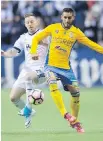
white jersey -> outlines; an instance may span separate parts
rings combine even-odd
[[[37,60],[33,60],[30,53],[29,53],[31,46],[32,42],[32,38],[40,31],[38,30],[32,35],[28,34],[30,33],[25,33],[21,35],[19,39],[15,42],[14,47],[14,48],[18,49],[18,51],[24,50],[25,56],[25,67],[29,68],[37,66],[42,66],[40,67],[44,66],[46,56],[47,52],[47,47],[46,47],[42,45],[38,45],[38,49],[37,50],[39,57],[39,59]]]

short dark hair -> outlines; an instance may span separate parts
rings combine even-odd
[[[67,12],[70,13],[68,12],[73,13],[74,17],[76,15],[75,10],[72,8],[64,8],[62,12],[63,15],[63,12]]]
[[[36,17],[34,13],[28,13],[24,15],[24,19],[31,16]]]

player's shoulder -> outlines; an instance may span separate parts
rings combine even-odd
[[[72,29],[75,30],[79,29],[75,26],[73,25],[72,25]]]
[[[27,33],[24,33],[20,35],[16,41],[17,42],[23,42],[25,40]]]
[[[72,31],[77,32],[81,30],[77,27],[73,25],[72,27]]]
[[[28,36],[28,32],[21,34],[18,39],[22,41],[24,41],[27,36]]]
[[[28,33],[28,32],[21,34],[20,37],[21,38],[25,37]]]

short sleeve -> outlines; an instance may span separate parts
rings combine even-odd
[[[14,44],[14,48],[19,51],[17,52],[19,53],[24,49],[24,45],[23,42],[24,38],[22,34]]]

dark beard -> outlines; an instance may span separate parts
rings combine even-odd
[[[68,25],[70,26],[65,26],[63,22],[61,23],[64,29],[69,29],[70,28],[72,24]]]

